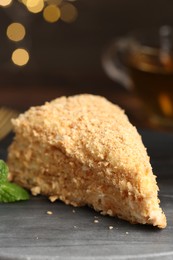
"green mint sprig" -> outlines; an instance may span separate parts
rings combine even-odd
[[[23,200],[27,200],[29,199],[29,195],[27,191],[18,185],[10,182],[8,180],[8,167],[4,161],[2,160],[0,160],[0,202],[5,202],[5,203],[9,202],[13,202]]]

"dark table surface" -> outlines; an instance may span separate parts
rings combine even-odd
[[[47,198],[41,196],[32,197],[30,201],[7,204],[0,204],[0,259],[28,259],[32,260],[45,259],[91,259],[96,260],[109,259],[173,259],[173,169],[173,135],[146,131],[141,131],[144,143],[146,146],[151,157],[151,162],[155,173],[158,177],[158,182],[160,189],[159,195],[163,209],[167,217],[168,225],[166,229],[162,230],[150,226],[142,225],[132,225],[125,221],[106,216],[102,216],[91,209],[87,207],[75,208],[66,205],[61,202],[50,203]],[[6,160],[7,148],[12,139],[12,135],[0,142],[0,157]],[[48,215],[46,211],[52,211],[53,215]],[[108,228],[113,225],[113,229]],[[93,222],[97,219],[98,223]]]

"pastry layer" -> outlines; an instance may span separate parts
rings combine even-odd
[[[14,128],[16,135],[14,140],[9,150],[8,162],[11,174],[11,178],[16,182],[31,190],[34,195],[40,193],[48,196],[53,201],[59,198],[66,203],[76,206],[89,205],[98,211],[112,216],[116,216],[134,223],[152,224],[162,228],[166,226],[166,219],[164,214],[159,206],[157,183],[153,174],[148,155],[140,137],[135,127],[131,125],[123,111],[118,106],[114,105],[105,99],[101,97],[90,95],[80,95],[68,98],[64,97],[57,99],[40,107],[34,107],[13,121]]]

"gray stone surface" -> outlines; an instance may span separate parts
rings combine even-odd
[[[173,136],[168,134],[161,134],[149,132],[142,132],[144,142],[148,148],[154,170],[157,174],[160,188],[160,197],[162,206],[166,214],[168,222],[167,228],[163,230],[143,225],[132,225],[127,222],[118,219],[100,215],[93,210],[87,207],[75,208],[65,205],[61,202],[50,203],[47,198],[41,196],[37,197],[32,197],[28,202],[23,202],[4,204],[0,204],[0,259],[26,259],[30,260],[49,259],[71,259],[69,260],[78,259],[105,260],[122,259],[173,259],[173,166]],[[0,157],[5,159],[7,147],[12,138],[10,137],[0,143]],[[53,215],[48,215],[46,211],[52,211]],[[114,226],[111,231],[108,226]],[[97,219],[98,223],[93,222]]]

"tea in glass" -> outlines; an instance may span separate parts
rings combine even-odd
[[[173,56],[167,53],[160,52],[160,50],[148,47],[141,47],[140,51],[132,52],[128,54],[127,61],[127,66],[129,70],[134,86],[135,90],[137,94],[143,102],[145,109],[149,113],[151,122],[154,123],[163,124],[169,126],[173,125]]]

